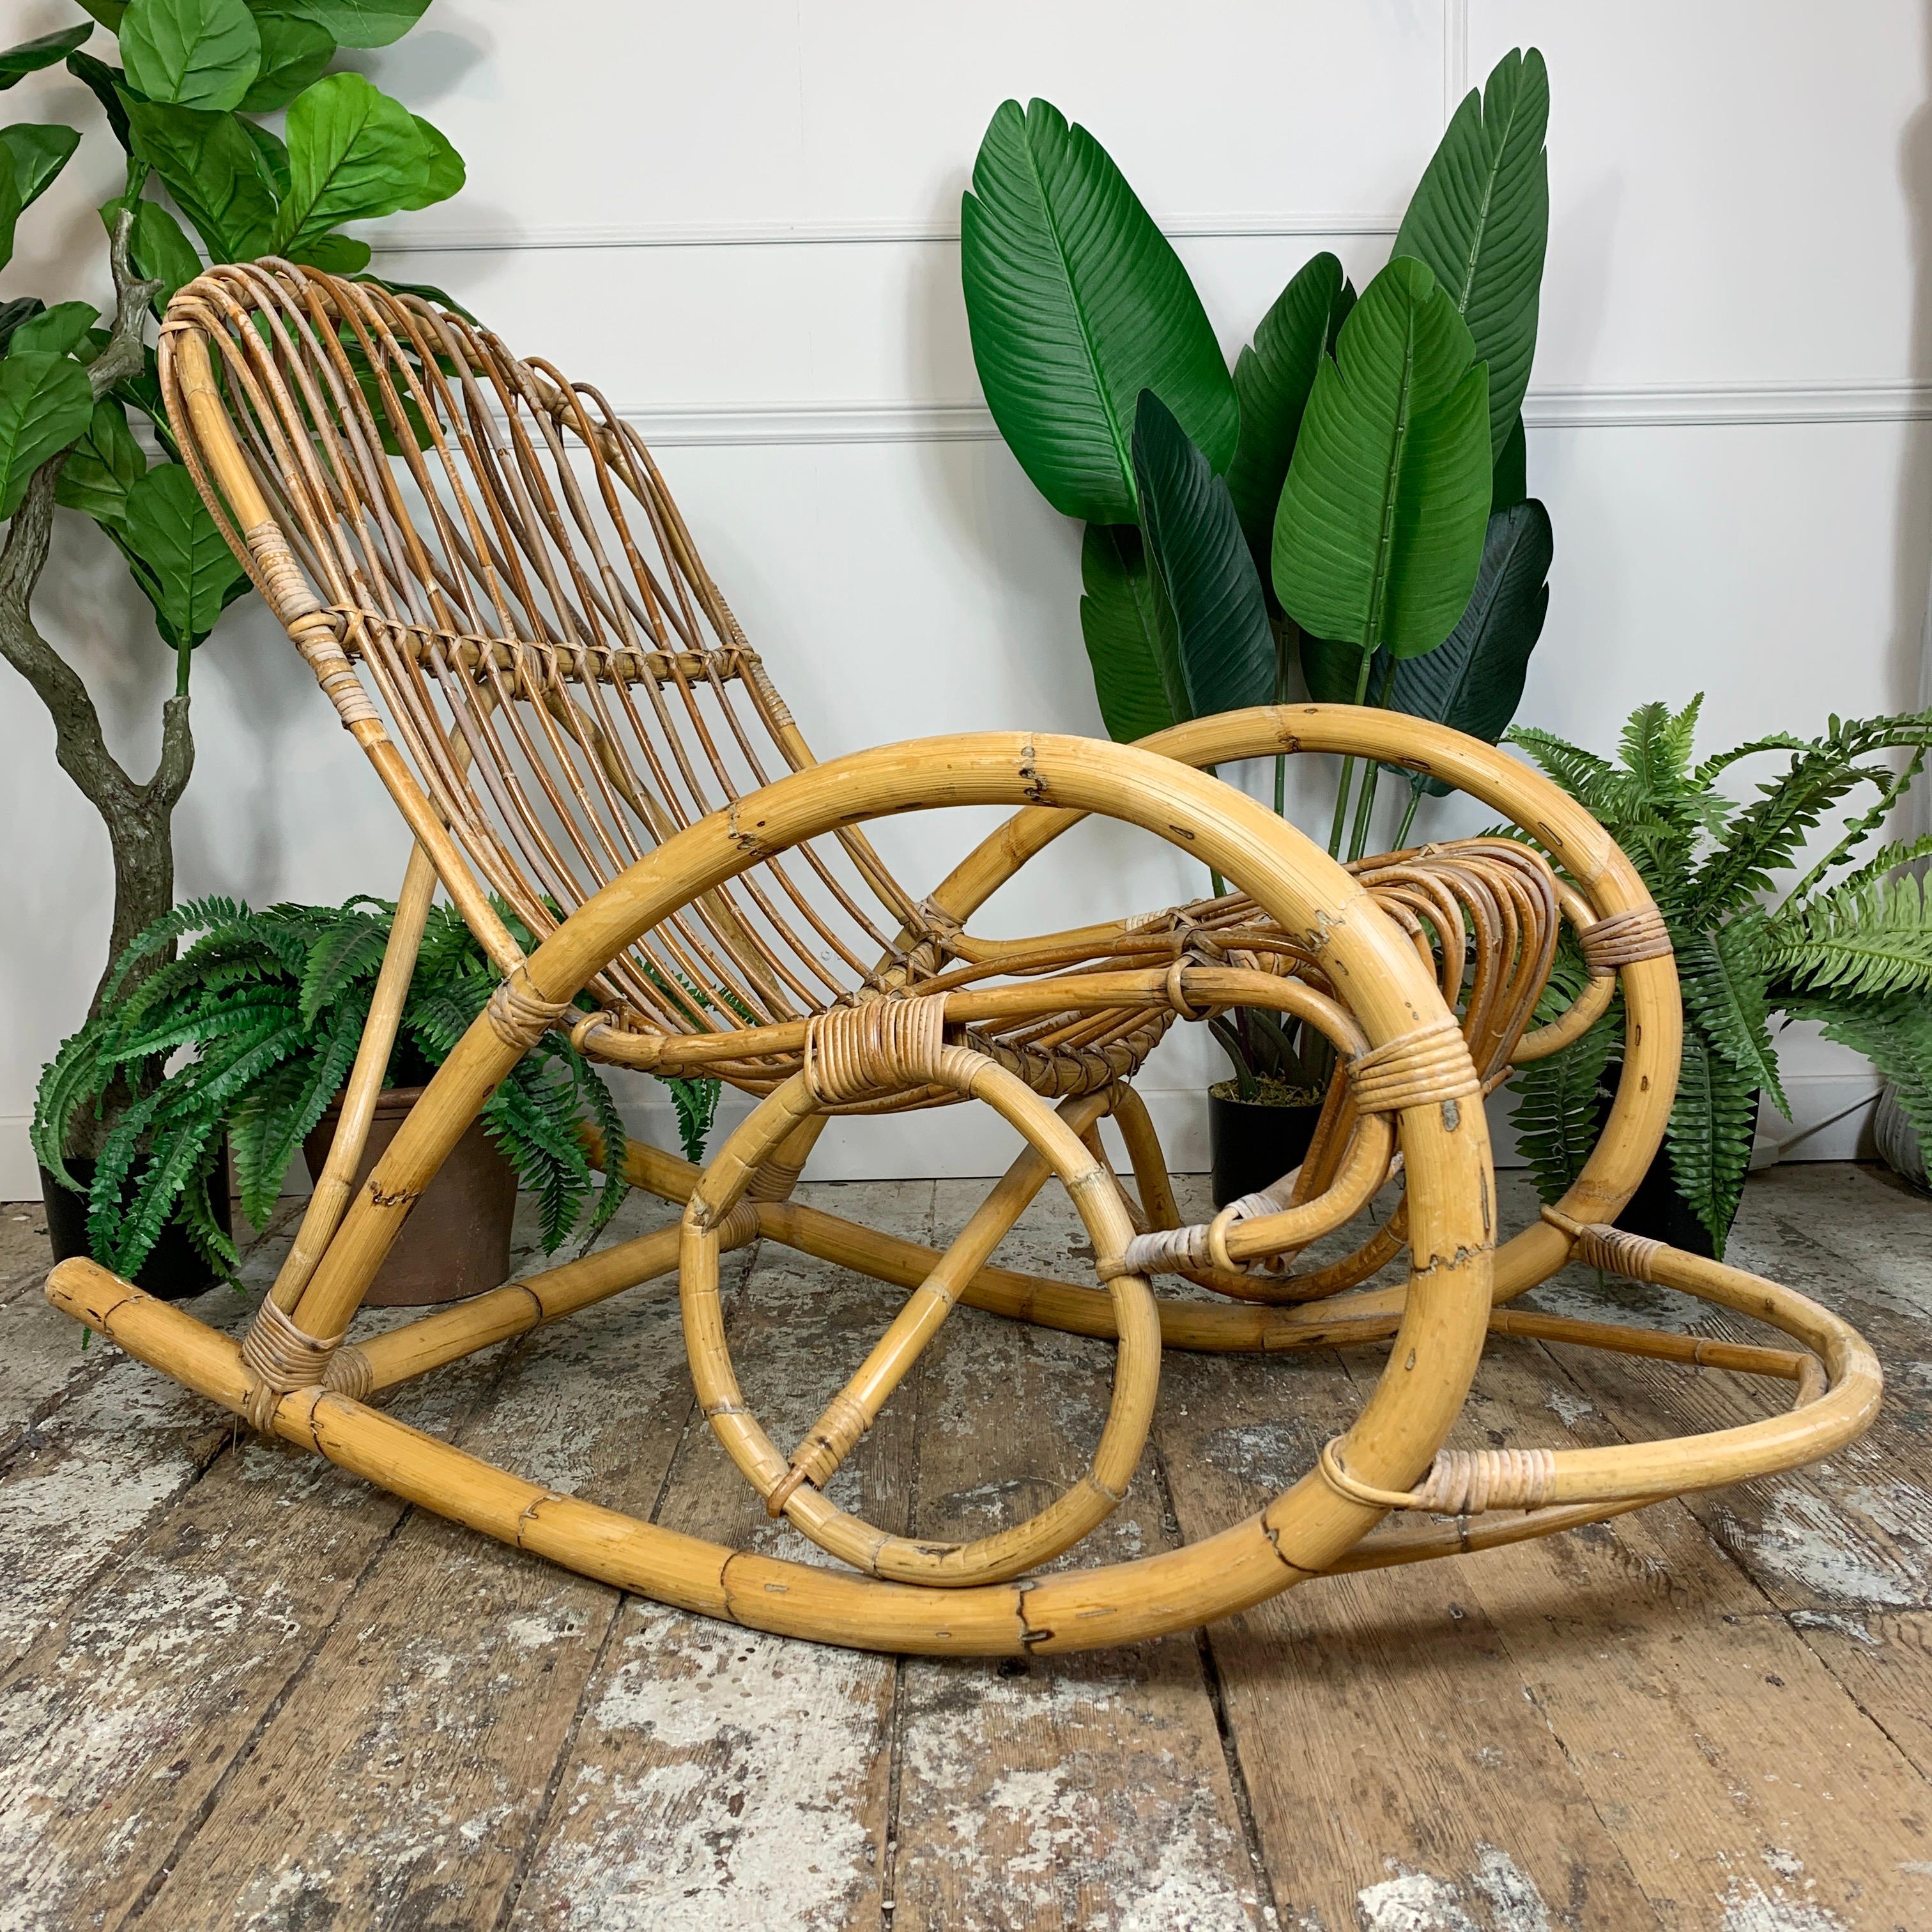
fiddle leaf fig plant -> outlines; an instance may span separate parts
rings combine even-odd
[[[13,292],[0,308],[0,653],[48,710],[59,764],[106,824],[115,876],[110,961],[168,914],[175,898],[172,818],[194,767],[189,692],[193,655],[248,584],[180,463],[156,380],[152,326],[174,292],[211,262],[247,260],[272,250],[346,274],[365,270],[370,250],[343,226],[446,199],[464,184],[463,163],[440,133],[356,71],[332,71],[340,49],[382,46],[409,30],[428,0],[89,0],[87,19],[0,52],[0,89],[62,64],[93,94],[124,166],[120,192],[102,207],[115,305],[104,321],[90,304]],[[54,540],[56,507],[88,518],[119,550],[176,664],[172,694],[163,702],[159,758],[143,780],[109,749],[93,698],[80,674],[38,628],[32,604]],[[0,129],[0,271],[7,268],[21,220],[78,150],[81,128],[24,120]],[[130,1060],[101,1110],[74,1119],[80,1154],[109,1132],[154,1067]],[[125,992],[172,956],[165,946],[134,956]],[[160,457],[153,460],[133,424],[143,420]],[[287,110],[281,134],[259,118]],[[107,975],[104,970],[88,1012],[98,1013]]]

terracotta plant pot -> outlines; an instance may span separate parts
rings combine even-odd
[[[196,1297],[214,1285],[216,1276],[178,1222],[170,1220],[135,1276],[136,1286],[158,1298],[172,1301]],[[86,1228],[88,1208],[87,1194],[69,1191],[44,1167],[38,1169],[54,1262],[90,1256]],[[226,1179],[228,1172],[226,1144],[224,1140],[218,1172],[222,1180],[213,1190],[212,1204],[215,1219],[224,1232],[232,1233],[232,1206]],[[84,1184],[91,1182],[96,1163],[91,1159],[70,1158],[68,1170]]]
[[[1321,1102],[1286,1105],[1261,1102],[1245,1102],[1211,1088],[1208,1094],[1213,1197],[1216,1207],[1267,1187],[1299,1165],[1305,1156],[1321,1112]]]
[[[514,1171],[476,1121],[470,1126],[414,1208],[365,1298],[365,1306],[418,1306],[462,1299],[500,1286],[508,1277],[517,1186]],[[409,1088],[387,1089],[380,1095],[356,1179],[359,1190],[424,1090]],[[322,1172],[339,1120],[339,1106],[333,1104],[304,1141],[304,1155],[312,1180]]]

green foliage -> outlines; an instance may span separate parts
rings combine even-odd
[[[262,43],[255,21],[243,0],[129,0],[117,32],[128,84],[148,100],[211,110],[232,110],[241,105],[261,67]]]
[[[64,352],[15,347],[0,363],[0,518],[9,517],[18,506],[34,472],[43,461],[85,433],[92,416],[93,398],[85,369]]]
[[[1256,566],[1265,581],[1270,571],[1275,514],[1316,374],[1357,298],[1335,255],[1325,251],[1312,257],[1287,284],[1237,358],[1233,378],[1239,406],[1239,436],[1226,478]]]
[[[1486,376],[1474,358],[1470,333],[1430,271],[1414,260],[1398,256],[1370,284],[1339,332],[1334,356],[1318,368],[1276,513],[1273,578],[1283,608],[1306,632],[1352,644],[1364,655],[1385,647],[1397,658],[1430,651],[1446,638],[1468,602],[1480,563],[1492,487],[1486,424]]]
[[[1520,1152],[1528,1164],[1543,1200],[1553,1202],[1564,1195],[1581,1172],[1600,1129],[1600,1088],[1610,1058],[1621,1042],[1622,1016],[1616,1004],[1565,1051],[1526,1064],[1515,1077],[1516,1103],[1512,1118]],[[1582,990],[1586,976],[1568,935],[1564,951],[1560,952],[1538,1007],[1537,1022],[1544,1024],[1557,1018]]]
[[[248,588],[245,574],[215,525],[186,470],[178,464],[159,464],[137,477],[128,492],[119,533],[134,565],[135,579],[153,604],[161,634],[176,650],[194,648],[211,633],[223,609]]]
[[[29,74],[58,64],[87,41],[93,30],[90,24],[83,22],[22,42],[0,52],[0,92],[12,87]]]
[[[24,211],[56,178],[79,146],[79,132],[61,125],[19,122],[0,129],[0,140],[13,172],[19,210]]]
[[[1225,470],[1234,452],[1239,418],[1234,389],[1207,316],[1177,255],[1100,143],[1046,101],[1006,101],[995,113],[980,151],[962,208],[962,282],[975,360],[989,407],[1013,454],[1046,500],[1062,513],[1112,525],[1136,522],[1138,512],[1131,453],[1134,413],[1142,389],[1154,391],[1216,472]]]
[[[1816,739],[1774,733],[1694,763],[1700,699],[1677,711],[1657,702],[1637,708],[1624,726],[1615,762],[1546,733],[1519,727],[1510,734],[1564,788],[1580,800],[1630,856],[1664,914],[1677,961],[1686,1024],[1682,1075],[1666,1137],[1672,1180],[1721,1250],[1748,1165],[1756,1093],[1786,1112],[1773,1030],[1781,1018],[1816,1020],[1831,1036],[1868,1054],[1898,1086],[1909,1118],[1932,1120],[1932,911],[1922,880],[1900,869],[1932,856],[1932,837],[1883,846],[1860,859],[1932,747],[1932,712],[1847,721],[1834,718]],[[1556,1088],[1575,1102],[1564,1116],[1574,1130],[1586,1111],[1580,1094],[1621,1055],[1622,1015],[1613,1008],[1607,1056],[1586,1041],[1531,1067],[1519,1081],[1518,1130],[1543,1132]],[[1718,789],[1718,782],[1743,759],[1782,754],[1786,766],[1741,805]],[[1835,842],[1795,882],[1789,879],[1832,806],[1866,789],[1871,802],[1845,819]],[[1546,1199],[1553,1199],[1574,1176],[1574,1131],[1555,1158],[1530,1155]]]
[[[1378,683],[1380,702],[1438,704],[1480,683],[1490,731],[1501,730],[1541,620],[1541,578],[1518,595],[1472,606],[1490,518],[1527,496],[1520,404],[1533,353],[1546,231],[1546,75],[1534,52],[1510,53],[1458,114],[1416,194],[1395,256],[1360,303],[1334,254],[1318,254],[1293,276],[1256,328],[1229,380],[1204,310],[1178,256],[1100,143],[1044,101],[1004,103],[987,130],[962,207],[962,287],[976,363],[990,410],[1021,466],[1056,509],[1086,519],[1080,620],[1103,719],[1116,738],[1139,736],[1190,716],[1280,695],[1298,635],[1322,668],[1346,650],[1346,699],[1362,694],[1364,657],[1419,658],[1466,624],[1463,659],[1426,685]],[[1150,507],[1148,450],[1136,452],[1142,394],[1155,398],[1199,460],[1171,466],[1175,492]],[[1258,579],[1264,637],[1246,578],[1226,560],[1226,502],[1202,477],[1221,478]],[[1212,676],[1196,676],[1204,612],[1210,612]],[[1357,811],[1358,840],[1372,808],[1372,780]]]
[[[1132,448],[1146,546],[1174,617],[1188,715],[1198,716],[1266,703],[1275,694],[1275,648],[1261,582],[1245,541],[1228,484],[1215,473],[1160,399],[1150,389],[1139,398]]]
[[[73,1126],[118,1086],[135,1096],[103,1142],[89,1198],[89,1243],[103,1264],[131,1276],[170,1218],[180,1219],[212,1266],[226,1272],[238,1258],[214,1223],[207,1195],[224,1132],[229,1136],[244,1212],[259,1226],[269,1216],[289,1162],[346,1079],[372,998],[394,908],[366,897],[334,908],[283,904],[260,910],[218,897],[184,904],[140,936],[119,962],[99,1016],[65,1042],[43,1073],[31,1135],[38,1158],[70,1186],[64,1157]],[[482,1110],[484,1129],[538,1199],[544,1245],[553,1251],[580,1228],[586,1246],[608,1222],[626,1192],[620,1178],[598,1186],[577,1132],[586,1120],[618,1146],[624,1131],[606,1083],[566,1040],[550,1034],[520,1060]],[[399,1025],[391,1080],[421,1079],[440,1065],[482,1010],[497,981],[493,968],[458,914],[433,908]],[[686,1152],[699,1159],[717,1102],[716,1082],[670,1083]],[[133,970],[185,940],[186,950],[143,979]]]
[[[266,113],[286,106],[301,92],[326,73],[336,52],[336,41],[325,28],[296,14],[256,9],[254,15],[262,50],[260,70],[239,105],[244,113]]]
[[[1508,53],[1491,74],[1480,98],[1473,90],[1462,102],[1415,191],[1394,244],[1394,255],[1413,256],[1430,267],[1469,327],[1477,358],[1488,364],[1490,430],[1492,460],[1499,459],[1520,419],[1534,353],[1548,224],[1549,202],[1545,142],[1549,110],[1549,79],[1540,52]]]

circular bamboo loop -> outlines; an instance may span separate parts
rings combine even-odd
[[[764,1101],[728,1140],[692,1193],[680,1255],[686,1349],[701,1407],[729,1456],[765,1499],[769,1514],[784,1516],[820,1546],[867,1574],[898,1581],[957,1588],[1013,1577],[1070,1548],[1118,1507],[1144,1448],[1159,1381],[1160,1322],[1145,1280],[1117,1265],[1133,1231],[1110,1172],[1029,1088],[981,1054],[943,1043],[943,996],[833,1010],[813,1024],[803,1072]],[[826,1500],[822,1487],[871,1426],[888,1396],[955,1305],[943,1263],[920,1288],[847,1388],[836,1395],[790,1458],[782,1456],[744,1402],[728,1349],[718,1293],[718,1231],[804,1113],[868,1089],[934,1084],[987,1101],[1016,1127],[1072,1198],[1106,1276],[1119,1338],[1113,1397],[1088,1473],[1043,1510],[995,1534],[959,1544],[890,1535]]]

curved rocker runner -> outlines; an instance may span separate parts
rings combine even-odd
[[[62,1264],[46,1288],[56,1305],[235,1413],[430,1509],[610,1583],[752,1628],[876,1648],[998,1654],[1121,1643],[1225,1616],[1312,1576],[1504,1544],[1826,1455],[1869,1424],[1881,1386],[1870,1348],[1835,1316],[1779,1285],[1621,1233],[1612,1225],[1659,1145],[1675,1090],[1682,1018],[1664,926],[1629,862],[1574,801],[1490,747],[1415,720],[1352,706],[1277,706],[1196,721],[1129,747],[1021,732],[932,737],[818,764],[710,578],[645,447],[597,394],[428,302],[274,261],[210,270],[170,304],[160,357],[170,419],[215,518],[407,820],[416,841],[332,1156],[282,1271],[240,1345],[86,1261]],[[766,1507],[843,1562],[833,1569],[724,1549],[530,1484],[383,1415],[376,1393],[675,1268],[692,1376],[710,1426]],[[608,1064],[725,1079],[758,1100],[704,1171],[640,1142],[597,1151],[633,1182],[686,1206],[682,1222],[361,1340],[350,1333],[367,1287],[415,1202],[503,1074],[550,1028]],[[1030,1519],[964,1544],[887,1535],[828,1501],[826,1486],[956,1305],[1114,1341],[1114,1395],[1085,1475]],[[1154,1418],[1162,1348],[1269,1352],[1385,1340],[1384,1374],[1354,1423],[1266,1509],[1192,1545],[1129,1564],[1028,1574],[1102,1522],[1126,1492]],[[1167,1028],[1235,1005],[1291,1015],[1328,1037],[1337,1067],[1303,1167],[1197,1226],[1182,1226],[1162,1154],[1132,1080]],[[1444,1450],[1488,1334],[1520,1334],[1788,1382],[1790,1412],[1700,1437],[1599,1449]],[[770,1238],[908,1288],[901,1313],[799,1443],[773,1442],[740,1391],[717,1299],[721,1253]],[[1027,1144],[944,1252],[870,1230],[789,1198],[828,1118],[974,1102],[994,1106]],[[1278,818],[1198,768],[1301,750],[1366,755],[1428,772],[1486,802],[1532,841],[1469,839],[1339,866]],[[1608,1127],[1566,1198],[1498,1249],[1484,1096],[1517,1065],[1563,1047],[1602,1012],[1621,983],[1629,1042]],[[1021,940],[980,940],[968,922],[1021,867],[1090,813],[1139,826],[1214,869],[1234,890],[1186,907]],[[440,885],[506,976],[358,1192],[351,1188],[430,902]],[[1574,1258],[1686,1292],[1780,1330],[1791,1347],[1750,1346],[1558,1318],[1506,1305]],[[864,827],[902,812],[992,804],[1014,814],[923,898],[892,877]],[[1069,1282],[998,1268],[993,1254],[1037,1192],[1064,1186],[1091,1240],[1094,1280]],[[1532,1027],[1564,920],[1576,931],[1589,982],[1559,1018]],[[1400,1203],[1342,1259],[1300,1268],[1302,1252],[1354,1221],[1398,1173]],[[1130,1153],[1132,1187],[1112,1170],[1097,1129],[1111,1116]],[[1156,1293],[1179,1276],[1215,1298]]]

